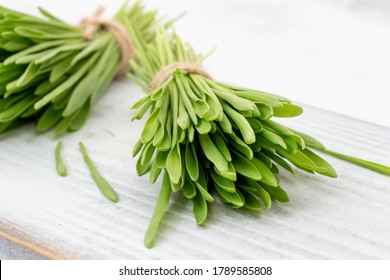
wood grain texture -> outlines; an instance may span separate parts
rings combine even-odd
[[[202,228],[196,225],[192,212],[192,205],[179,194],[174,195],[163,221],[155,247],[149,250],[143,246],[143,238],[159,192],[159,182],[154,185],[149,184],[148,177],[137,177],[135,169],[135,160],[131,158],[131,151],[140,134],[145,121],[129,122],[132,114],[128,106],[143,95],[135,86],[129,85],[125,79],[113,84],[107,94],[98,102],[87,125],[79,132],[64,136],[63,158],[70,174],[64,178],[58,176],[55,170],[54,151],[56,140],[49,134],[37,135],[31,124],[1,137],[0,142],[0,220],[12,222],[25,237],[24,242],[31,243],[30,235],[40,242],[34,244],[42,249],[41,244],[47,244],[46,250],[55,254],[49,258],[108,259],[390,259],[389,219],[390,209],[390,178],[324,155],[335,167],[339,175],[338,180],[299,172],[296,177],[281,173],[281,184],[289,194],[291,202],[286,204],[275,203],[272,208],[257,214],[228,208],[218,200],[210,205],[210,217]],[[293,120],[281,120],[292,127],[315,136],[330,148],[390,165],[390,130],[366,123],[307,107],[304,115]],[[115,204],[103,197],[91,178],[78,147],[78,141],[83,141],[97,167],[119,194],[119,202]],[[13,231],[8,231],[13,238],[19,238]]]
[[[37,254],[35,258],[43,258],[55,260],[70,260],[74,258],[67,254],[60,251],[52,246],[53,245],[46,244],[41,240],[32,235],[27,233],[27,229],[20,229],[20,227],[16,225],[12,225],[12,222],[5,220],[0,220],[0,237],[4,238]]]

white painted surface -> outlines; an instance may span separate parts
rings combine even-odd
[[[130,123],[130,105],[142,96],[142,92],[127,79],[114,83],[94,109],[92,117],[82,131],[64,137],[64,159],[69,168],[70,176],[62,179],[55,174],[53,155],[56,140],[49,134],[37,135],[31,125],[0,138],[0,192],[0,217],[12,221],[38,237],[79,258],[257,258],[262,259],[309,258],[390,258],[390,242],[388,236],[390,229],[390,178],[332,159],[340,177],[336,180],[299,173],[298,178],[283,177],[281,182],[292,198],[289,204],[277,205],[259,215],[240,211],[233,211],[218,202],[212,205],[209,221],[204,228],[197,227],[192,216],[190,204],[176,195],[166,216],[155,248],[151,250],[144,249],[142,240],[158,194],[159,185],[150,186],[147,177],[138,177],[135,172],[135,161],[131,159],[131,149],[139,135],[144,122]],[[390,72],[390,13],[385,6],[368,5],[362,1],[293,1],[281,0],[265,1],[243,0],[211,1],[156,0],[144,2],[151,7],[160,7],[164,13],[173,16],[188,9],[188,16],[177,23],[177,30],[199,50],[205,52],[215,46],[220,47],[205,64],[211,73],[220,80],[282,94],[296,101],[390,127],[390,118],[388,110],[390,86],[388,76]],[[293,121],[291,125],[316,136],[331,148],[354,155],[364,157],[390,165],[390,130],[308,108],[305,115]],[[2,0],[2,5],[33,13],[33,7],[40,5],[73,23],[96,7],[97,3],[109,3],[109,14],[113,14],[123,1],[18,1]],[[120,195],[120,203],[113,204],[105,200],[92,182],[77,146],[80,140],[84,141],[91,156],[104,176],[113,184]]]

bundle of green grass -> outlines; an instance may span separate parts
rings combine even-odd
[[[86,121],[93,105],[105,91],[116,75],[127,72],[128,66],[128,58],[133,57],[132,50],[124,52],[114,33],[105,26],[97,26],[97,30],[91,34],[86,35],[86,27],[82,24],[78,26],[72,26],[62,21],[41,8],[42,19],[37,17],[0,7],[0,134],[22,124],[32,121],[37,122],[37,130],[42,133],[55,127],[54,134],[58,136],[68,131],[75,131],[81,128]],[[144,7],[138,3],[130,6],[126,3],[119,12],[123,20],[134,29],[143,41],[148,42],[154,38],[155,12],[145,12]]]
[[[172,191],[181,194],[193,202],[193,211],[197,224],[202,225],[207,219],[209,205],[217,197],[233,208],[244,208],[254,211],[260,211],[263,207],[270,208],[273,200],[281,202],[289,202],[288,194],[281,188],[278,176],[280,167],[295,175],[293,166],[310,173],[317,173],[334,178],[337,177],[335,170],[328,162],[314,152],[311,148],[328,152],[322,144],[312,137],[284,126],[275,121],[276,117],[289,118],[298,116],[303,112],[302,108],[291,103],[287,98],[260,91],[235,87],[215,81],[201,67],[203,57],[195,53],[189,45],[184,45],[175,32],[171,30],[158,29],[155,42],[136,48],[143,54],[138,54],[139,60],[131,64],[136,73],[129,76],[144,88],[148,94],[133,106],[137,111],[133,119],[141,119],[148,110],[151,110],[140,139],[133,150],[133,156],[138,155],[137,169],[139,176],[149,172],[150,180],[153,184],[162,173],[163,179],[159,198],[144,240],[146,246],[151,247],[155,241],[159,224],[168,205]],[[373,163],[362,165],[390,176],[390,168]],[[351,157],[345,159],[352,161]]]

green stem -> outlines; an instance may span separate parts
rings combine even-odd
[[[89,167],[90,173],[93,179],[97,185],[104,196],[110,200],[114,202],[118,201],[117,195],[115,191],[110,185],[100,174],[96,168],[94,164],[88,155],[85,147],[81,141],[80,144],[79,142],[81,152],[88,167]]]
[[[385,175],[390,176],[390,167],[384,165],[369,161],[358,158],[328,150],[319,150],[319,151],[332,156],[346,161],[363,167],[377,172]]]
[[[65,176],[67,175],[67,170],[62,159],[61,154],[62,145],[62,141],[59,141],[56,146],[55,150],[56,168],[59,175],[64,177]]]
[[[144,239],[144,243],[147,248],[151,248],[155,240],[158,230],[159,225],[164,214],[168,206],[170,198],[171,193],[171,189],[169,175],[165,172],[161,190],[155,208],[148,228],[145,235]]]

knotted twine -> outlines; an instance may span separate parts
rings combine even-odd
[[[92,15],[82,19],[81,24],[84,30],[84,39],[89,41],[93,39],[98,30],[104,29],[112,33],[115,37],[121,51],[121,59],[120,66],[117,73],[117,77],[121,76],[129,70],[130,66],[129,61],[135,57],[134,44],[129,34],[123,25],[113,20],[102,20],[100,18],[105,9],[104,7],[100,6]],[[166,81],[167,81],[176,69],[180,70],[187,73],[198,74],[210,79],[212,79],[210,75],[203,69],[199,66],[188,62],[175,62],[168,65],[159,71],[154,78],[151,84],[151,88],[155,89],[162,85]]]
[[[198,74],[205,77],[209,79],[213,79],[212,78],[204,69],[197,65],[192,63],[186,62],[174,62],[161,69],[156,75],[152,81],[151,86],[150,84],[151,89],[155,89],[159,87],[164,84],[164,82],[168,80],[176,69],[179,69],[180,71],[192,74]]]
[[[111,20],[104,20],[100,19],[101,16],[105,9],[105,8],[101,6],[90,16],[86,17],[81,20],[81,25],[84,30],[84,39],[89,41],[93,39],[98,30],[104,29],[113,34],[117,42],[120,49],[121,55],[121,59],[120,66],[117,72],[117,77],[124,75],[129,70],[130,66],[129,61],[135,57],[134,44],[130,35],[126,29],[123,25],[115,21]]]

